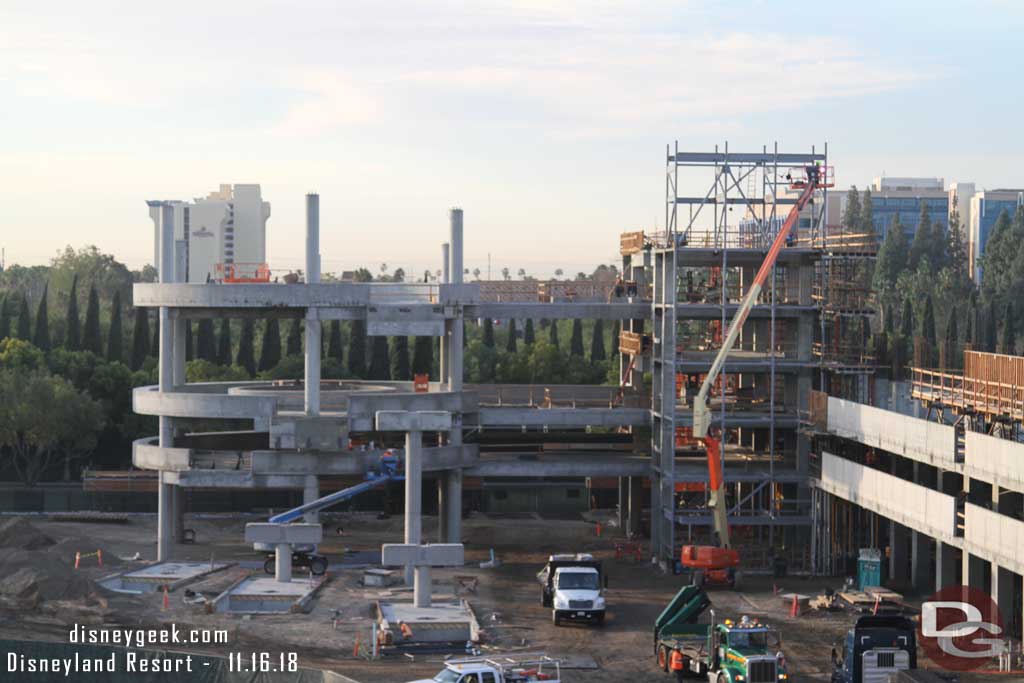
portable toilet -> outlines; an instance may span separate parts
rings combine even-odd
[[[858,589],[864,591],[867,586],[881,586],[881,554],[878,548],[863,548],[859,550],[858,567]]]

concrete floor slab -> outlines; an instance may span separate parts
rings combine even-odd
[[[109,576],[99,582],[103,587],[116,592],[141,594],[160,591],[165,584],[170,591],[207,575],[231,567],[233,563],[188,562],[165,562],[154,564],[138,569]]]
[[[263,613],[298,612],[303,610],[326,580],[326,578],[310,579],[296,578],[289,582],[279,582],[273,577],[253,576],[245,579],[230,588],[214,600],[214,611],[221,612],[250,614]]]

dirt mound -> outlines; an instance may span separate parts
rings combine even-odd
[[[41,531],[27,519],[23,517],[13,517],[0,522],[0,548],[5,549],[37,550],[55,545],[55,540]]]

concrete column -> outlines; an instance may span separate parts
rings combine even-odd
[[[911,530],[911,574],[910,578],[912,586],[918,590],[928,588],[929,580],[929,558],[931,538],[917,531]]]
[[[889,564],[889,579],[896,582],[897,586],[904,584],[907,579],[909,564],[908,559],[909,537],[907,528],[895,522],[890,521],[889,543],[890,547]]]
[[[449,483],[447,481],[449,473],[443,471],[438,473],[437,478],[438,508],[438,543],[448,543],[448,532],[449,500],[447,488]]]
[[[321,399],[320,385],[321,367],[321,323],[317,309],[310,307],[306,311],[305,330],[305,345],[304,354],[305,360],[304,373],[305,411],[307,416],[319,416]]]
[[[635,476],[629,478],[628,485],[629,489],[628,512],[628,531],[631,536],[635,537],[639,537],[641,532],[642,512],[643,478]]]
[[[453,208],[450,212],[450,245],[451,283],[461,284],[463,280],[463,211],[459,208]]]
[[[172,487],[172,494],[171,498],[172,510],[172,534],[175,543],[180,544],[184,542],[185,492],[184,488],[176,485]]]
[[[935,566],[935,590],[938,591],[945,587],[956,585],[955,547],[937,540],[936,539]]]
[[[448,382],[449,360],[450,347],[452,338],[451,333],[451,320],[445,320],[444,327],[444,333],[440,339],[439,378],[442,385],[447,386]],[[447,284],[451,282],[450,253],[450,247],[449,243],[442,243],[442,283]]]
[[[320,275],[319,224],[319,195],[315,193],[308,193],[306,197],[306,282],[311,284],[320,282]]]
[[[618,528],[625,533],[627,522],[627,512],[629,504],[629,489],[628,484],[629,478],[620,476],[618,479],[618,499],[617,516]]]
[[[418,545],[422,543],[422,458],[421,447],[422,433],[418,431],[411,431],[406,433],[405,446],[405,496],[404,543]],[[411,563],[406,565],[405,574],[406,585],[413,585],[413,567]]]
[[[415,567],[414,574],[414,604],[416,608],[427,608],[431,606],[432,581],[431,574],[431,567],[427,565]]]
[[[287,543],[281,543],[276,546],[275,561],[275,577],[276,581],[286,583],[291,581],[292,571],[292,564],[291,560],[292,552],[291,545]]]
[[[158,476],[158,514],[157,561],[166,561],[170,560],[173,534],[172,508],[173,487],[164,482],[165,474],[162,470]],[[160,338],[159,357],[159,389],[161,393],[170,392],[173,387],[173,332],[169,309],[162,306],[159,310]],[[174,211],[172,206],[162,206],[160,218],[160,262],[158,268],[161,284],[174,282]],[[165,448],[173,447],[173,425],[170,417],[162,416],[159,419],[159,446]]]
[[[307,475],[305,478],[303,494],[303,505],[308,504],[313,502],[320,498],[320,491],[318,479],[317,475]],[[304,513],[304,522],[310,524],[319,524],[319,513],[315,511]]]
[[[446,483],[448,504],[447,505],[446,532],[449,543],[461,543],[462,499],[462,492],[463,474],[461,469],[454,469],[447,472]]]
[[[442,244],[442,282],[447,283],[451,282],[450,245],[448,242]]]

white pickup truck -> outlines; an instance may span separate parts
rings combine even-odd
[[[603,589],[607,587],[607,580],[603,573],[601,563],[589,554],[559,554],[550,556],[547,565],[537,575],[542,587],[542,606],[552,608],[552,621],[555,626],[560,626],[563,620],[572,621],[582,621],[599,625],[604,625],[606,607]]]
[[[542,655],[524,653],[505,656],[497,655],[486,657],[450,660],[445,663],[445,668],[431,679],[420,679],[409,683],[532,683],[537,682],[560,683],[559,661]]]

